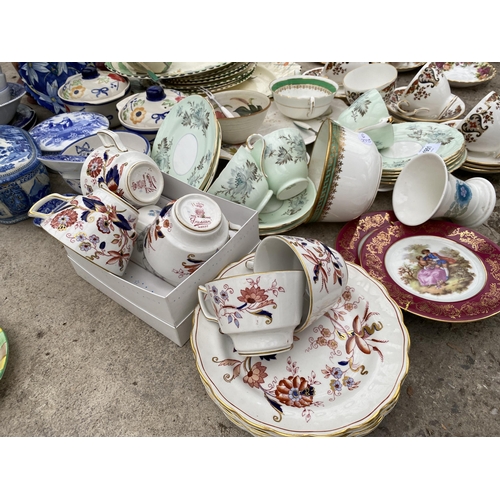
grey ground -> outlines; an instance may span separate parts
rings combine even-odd
[[[90,285],[75,273],[61,244],[29,220],[12,225],[0,225],[1,278],[0,324],[10,340],[10,356],[4,377],[0,381],[0,436],[250,436],[228,420],[207,395],[198,375],[189,343],[179,347]],[[411,337],[410,368],[397,405],[370,436],[500,436],[500,315],[479,322],[456,324],[437,322],[404,313],[405,322]],[[333,247],[342,224],[315,223],[298,227],[289,234],[316,238]],[[500,79],[499,74],[489,83],[467,89],[452,89],[466,102],[466,112],[491,90],[498,90]],[[500,244],[500,216],[498,203],[489,222],[476,230]],[[391,209],[391,193],[379,193],[371,210]],[[51,174],[51,191],[65,193],[69,190],[57,174]],[[10,82],[17,80],[17,75],[9,62],[1,65]],[[398,86],[407,85],[414,73],[399,73]],[[500,174],[487,176],[499,194]],[[40,121],[50,115],[45,109],[29,104],[36,109]],[[454,175],[463,179],[475,176],[459,169]],[[304,70],[314,67],[319,63],[302,63]],[[494,65],[500,73],[500,63]]]

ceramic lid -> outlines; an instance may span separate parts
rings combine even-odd
[[[62,101],[71,104],[76,104],[80,103],[87,104],[102,104],[119,99],[125,95],[130,87],[130,83],[128,79],[118,74],[107,71],[102,71],[93,66],[89,65],[82,69],[82,72],[69,77],[64,84],[58,91],[58,95]]]
[[[158,130],[167,115],[175,104],[182,100],[185,96],[182,92],[172,89],[165,89],[158,85],[152,85],[145,92],[139,93],[123,100],[116,105],[119,110],[119,118],[122,124],[130,127],[134,129],[145,130]]]
[[[8,125],[0,125],[0,183],[2,184],[14,180],[27,171],[39,164],[37,157],[40,153],[38,146],[33,140],[28,132],[20,128]]]
[[[174,206],[175,215],[181,224],[186,228],[192,231],[201,232],[207,232],[215,229],[221,224],[222,216],[221,210],[217,203],[207,196],[195,194],[190,194],[178,199]]]

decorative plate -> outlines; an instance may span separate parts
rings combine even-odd
[[[450,120],[458,119],[465,111],[465,104],[461,98],[455,95],[455,101],[440,119],[432,119],[423,117],[409,116],[401,113],[395,104],[400,100],[403,93],[406,89],[406,87],[400,87],[395,89],[386,103],[390,114],[406,122],[428,122],[441,123]]]
[[[306,217],[311,209],[316,197],[316,189],[312,180],[308,179],[308,186],[304,191],[293,197],[286,200],[280,201],[273,195],[269,202],[259,214],[259,233],[268,235],[270,231],[282,230],[286,227],[287,231],[292,229],[292,224]]]
[[[160,79],[177,78],[183,76],[201,73],[212,70],[232,63],[224,62],[173,62],[167,70],[160,73],[151,73]],[[105,62],[105,66],[111,71],[115,72],[123,76],[141,79],[151,79],[150,74],[140,73],[135,72],[128,68],[121,62]]]
[[[487,62],[436,62],[435,64],[443,71],[451,86],[456,87],[469,87],[478,85],[490,81],[496,76],[496,68]]]
[[[8,359],[9,353],[8,340],[6,335],[4,331],[0,327],[0,379],[3,377],[6,367]]]
[[[230,337],[220,334],[217,324],[206,320],[198,305],[194,312],[191,342],[198,370],[208,394],[231,421],[253,435],[262,436],[345,436],[364,435],[373,431],[383,418],[396,404],[402,383],[408,371],[410,339],[400,309],[381,285],[358,266],[349,263],[349,282],[342,297],[333,303],[327,313],[294,338],[293,348],[285,353],[270,356],[252,357],[240,357],[234,349]],[[248,271],[244,263],[254,256],[250,254],[239,262],[231,264],[220,275],[229,276]]]
[[[347,262],[351,262],[360,265],[360,259],[359,257],[360,251],[366,239],[373,231],[393,222],[398,221],[393,211],[378,211],[367,213],[345,224],[338,233],[335,243],[335,248],[344,258]]]
[[[36,113],[30,106],[20,103],[14,116],[9,125],[13,126],[27,130],[36,123],[37,117]]]
[[[371,276],[383,284],[400,307],[409,312],[433,320],[449,322],[469,322],[487,318],[500,312],[499,290],[500,284],[500,247],[472,229],[441,220],[431,220],[419,226],[406,226],[398,221],[374,231],[367,238],[361,251],[361,263]]]
[[[389,171],[400,171],[406,164],[412,158],[421,152],[425,147],[433,147],[433,151],[442,157],[445,162],[449,162],[458,158],[465,143],[463,135],[456,129],[440,123],[426,122],[428,123],[398,123],[393,125],[395,140],[394,144],[390,148],[386,148],[379,151],[382,156],[384,175]]]
[[[109,120],[104,116],[98,113],[82,112],[73,112],[71,113],[64,113],[48,118],[32,128],[29,132],[35,141],[39,146],[42,152],[52,153],[62,151],[72,143],[85,137],[96,133],[100,130],[109,129]]]
[[[162,171],[196,188],[203,189],[215,175],[220,153],[221,137],[219,126],[213,107],[202,96],[194,95],[185,98],[173,106],[160,127],[154,142],[151,155]]]

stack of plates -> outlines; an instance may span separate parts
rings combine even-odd
[[[434,152],[441,156],[448,168],[450,173],[461,167],[467,159],[467,152],[463,135],[457,130],[447,125],[433,122],[413,122],[411,123],[398,123],[393,125],[395,138],[394,146],[380,150],[383,163],[383,169],[380,190],[387,190],[392,189],[401,171],[412,158],[423,152]]]

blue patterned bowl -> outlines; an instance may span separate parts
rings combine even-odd
[[[9,123],[13,119],[20,104],[22,98],[26,92],[22,85],[15,83],[10,82],[7,84],[10,90],[10,100],[4,104],[0,104],[0,125],[4,125]]]

